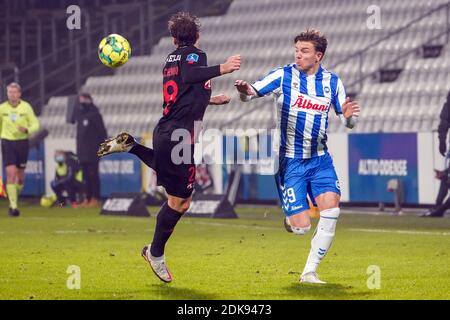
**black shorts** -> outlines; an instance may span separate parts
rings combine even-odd
[[[28,157],[29,149],[29,140],[10,140],[2,139],[1,143],[2,153],[2,159],[4,167],[14,165],[18,168],[25,169]]]
[[[196,169],[194,161],[194,145],[192,144],[185,145],[184,148],[180,148],[179,142],[171,141],[171,131],[165,132],[157,126],[153,133],[154,166],[157,176],[157,184],[163,186],[169,195],[184,198],[189,198],[193,192],[194,186]],[[180,152],[175,152],[176,156],[172,160],[172,151],[174,147]]]

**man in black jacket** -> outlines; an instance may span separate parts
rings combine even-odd
[[[80,106],[76,114],[77,131],[76,136],[76,140],[77,154],[81,165],[86,186],[86,196],[87,202],[84,206],[91,207],[99,207],[100,189],[99,166],[99,159],[97,156],[98,145],[106,139],[107,133],[102,117],[98,109],[94,104],[91,95],[87,93],[82,93],[79,97]]]
[[[447,97],[447,101],[445,102],[441,111],[440,118],[440,122],[438,128],[439,147],[439,151],[444,158],[446,155],[447,148],[446,144],[448,131],[450,126],[450,92],[449,92]]]
[[[436,201],[436,206],[428,212],[421,216],[425,217],[443,217],[447,209],[450,209],[450,197],[446,202],[442,203],[444,199],[447,194],[450,180],[449,177],[449,168],[447,167],[444,171],[440,172],[436,172],[437,177],[441,180],[441,184],[439,194]],[[444,157],[450,158],[450,154],[446,154],[447,150],[447,144],[446,146],[448,132],[450,125],[450,91],[447,96],[447,100],[443,105],[440,116],[440,122],[438,127],[439,149],[440,154]],[[449,159],[446,159],[446,165],[448,165]]]

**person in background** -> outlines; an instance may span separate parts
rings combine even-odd
[[[54,158],[57,164],[56,167],[55,178],[51,183],[52,188],[57,197],[57,203],[60,205],[66,205],[66,197],[63,195],[66,191],[71,206],[74,208],[82,207],[80,199],[77,199],[77,195],[84,195],[85,187],[83,180],[83,173],[77,157],[73,152],[68,151],[56,150]]]
[[[39,130],[39,122],[30,104],[21,99],[22,89],[18,83],[12,82],[7,87],[7,94],[8,100],[0,105],[0,134],[3,164],[5,168],[7,180],[6,189],[9,201],[9,216],[16,217],[20,215],[18,208],[18,197],[24,186],[25,174],[25,170],[27,162],[29,149],[29,136]]]
[[[448,191],[449,182],[448,177],[448,165],[446,165],[445,171],[439,171],[435,170],[436,178],[441,180],[440,186],[435,206],[430,210],[422,215],[422,217],[443,217],[446,210],[450,208],[450,199],[443,203]],[[450,125],[450,93],[449,91],[446,101],[443,106],[441,110],[440,117],[440,122],[438,126],[439,151],[442,156],[446,158],[446,164],[449,160],[449,153],[447,153],[447,140],[448,132]]]
[[[93,99],[89,93],[81,93],[79,97],[80,108],[77,110],[76,117],[77,132],[76,133],[76,151],[83,173],[86,189],[86,196],[87,202],[83,206],[90,207],[99,207],[100,192],[99,159],[97,156],[98,145],[104,141],[107,137],[107,132],[101,115],[98,109],[95,105]]]

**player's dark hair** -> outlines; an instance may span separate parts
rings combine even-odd
[[[171,36],[176,39],[176,44],[179,46],[186,46],[193,45],[197,40],[199,36],[200,26],[199,20],[196,16],[192,15],[188,12],[179,12],[171,16],[168,23],[168,28]]]
[[[301,41],[309,42],[313,43],[315,50],[322,53],[322,58],[325,54],[327,48],[328,42],[325,36],[318,31],[313,29],[312,30],[308,30],[305,32],[303,32],[296,36],[294,40],[294,43],[298,43],[296,42]]]

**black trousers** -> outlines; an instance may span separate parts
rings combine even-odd
[[[438,195],[436,199],[436,205],[431,209],[431,213],[435,216],[442,216],[445,214],[446,210],[450,209],[450,196],[444,203],[444,200],[447,195],[449,187],[447,183],[447,176],[444,176],[446,177],[440,179],[441,181],[439,190]]]
[[[86,196],[87,200],[91,200],[93,198],[100,199],[100,186],[99,165],[99,161],[94,162],[85,162],[81,163],[83,173],[83,177],[85,184]]]
[[[436,199],[436,207],[438,207],[442,205],[446,196],[447,196],[448,190],[449,189],[447,183],[447,176],[444,176],[446,177],[440,179],[440,186],[437,198]]]
[[[58,202],[63,203],[65,202],[65,198],[63,196],[63,192],[66,191],[68,195],[69,200],[72,202],[77,202],[75,201],[80,200],[82,199],[77,199],[77,193],[83,195],[84,197],[85,189],[84,183],[74,180],[59,183],[59,182],[55,180],[51,182],[51,186],[58,199]]]

